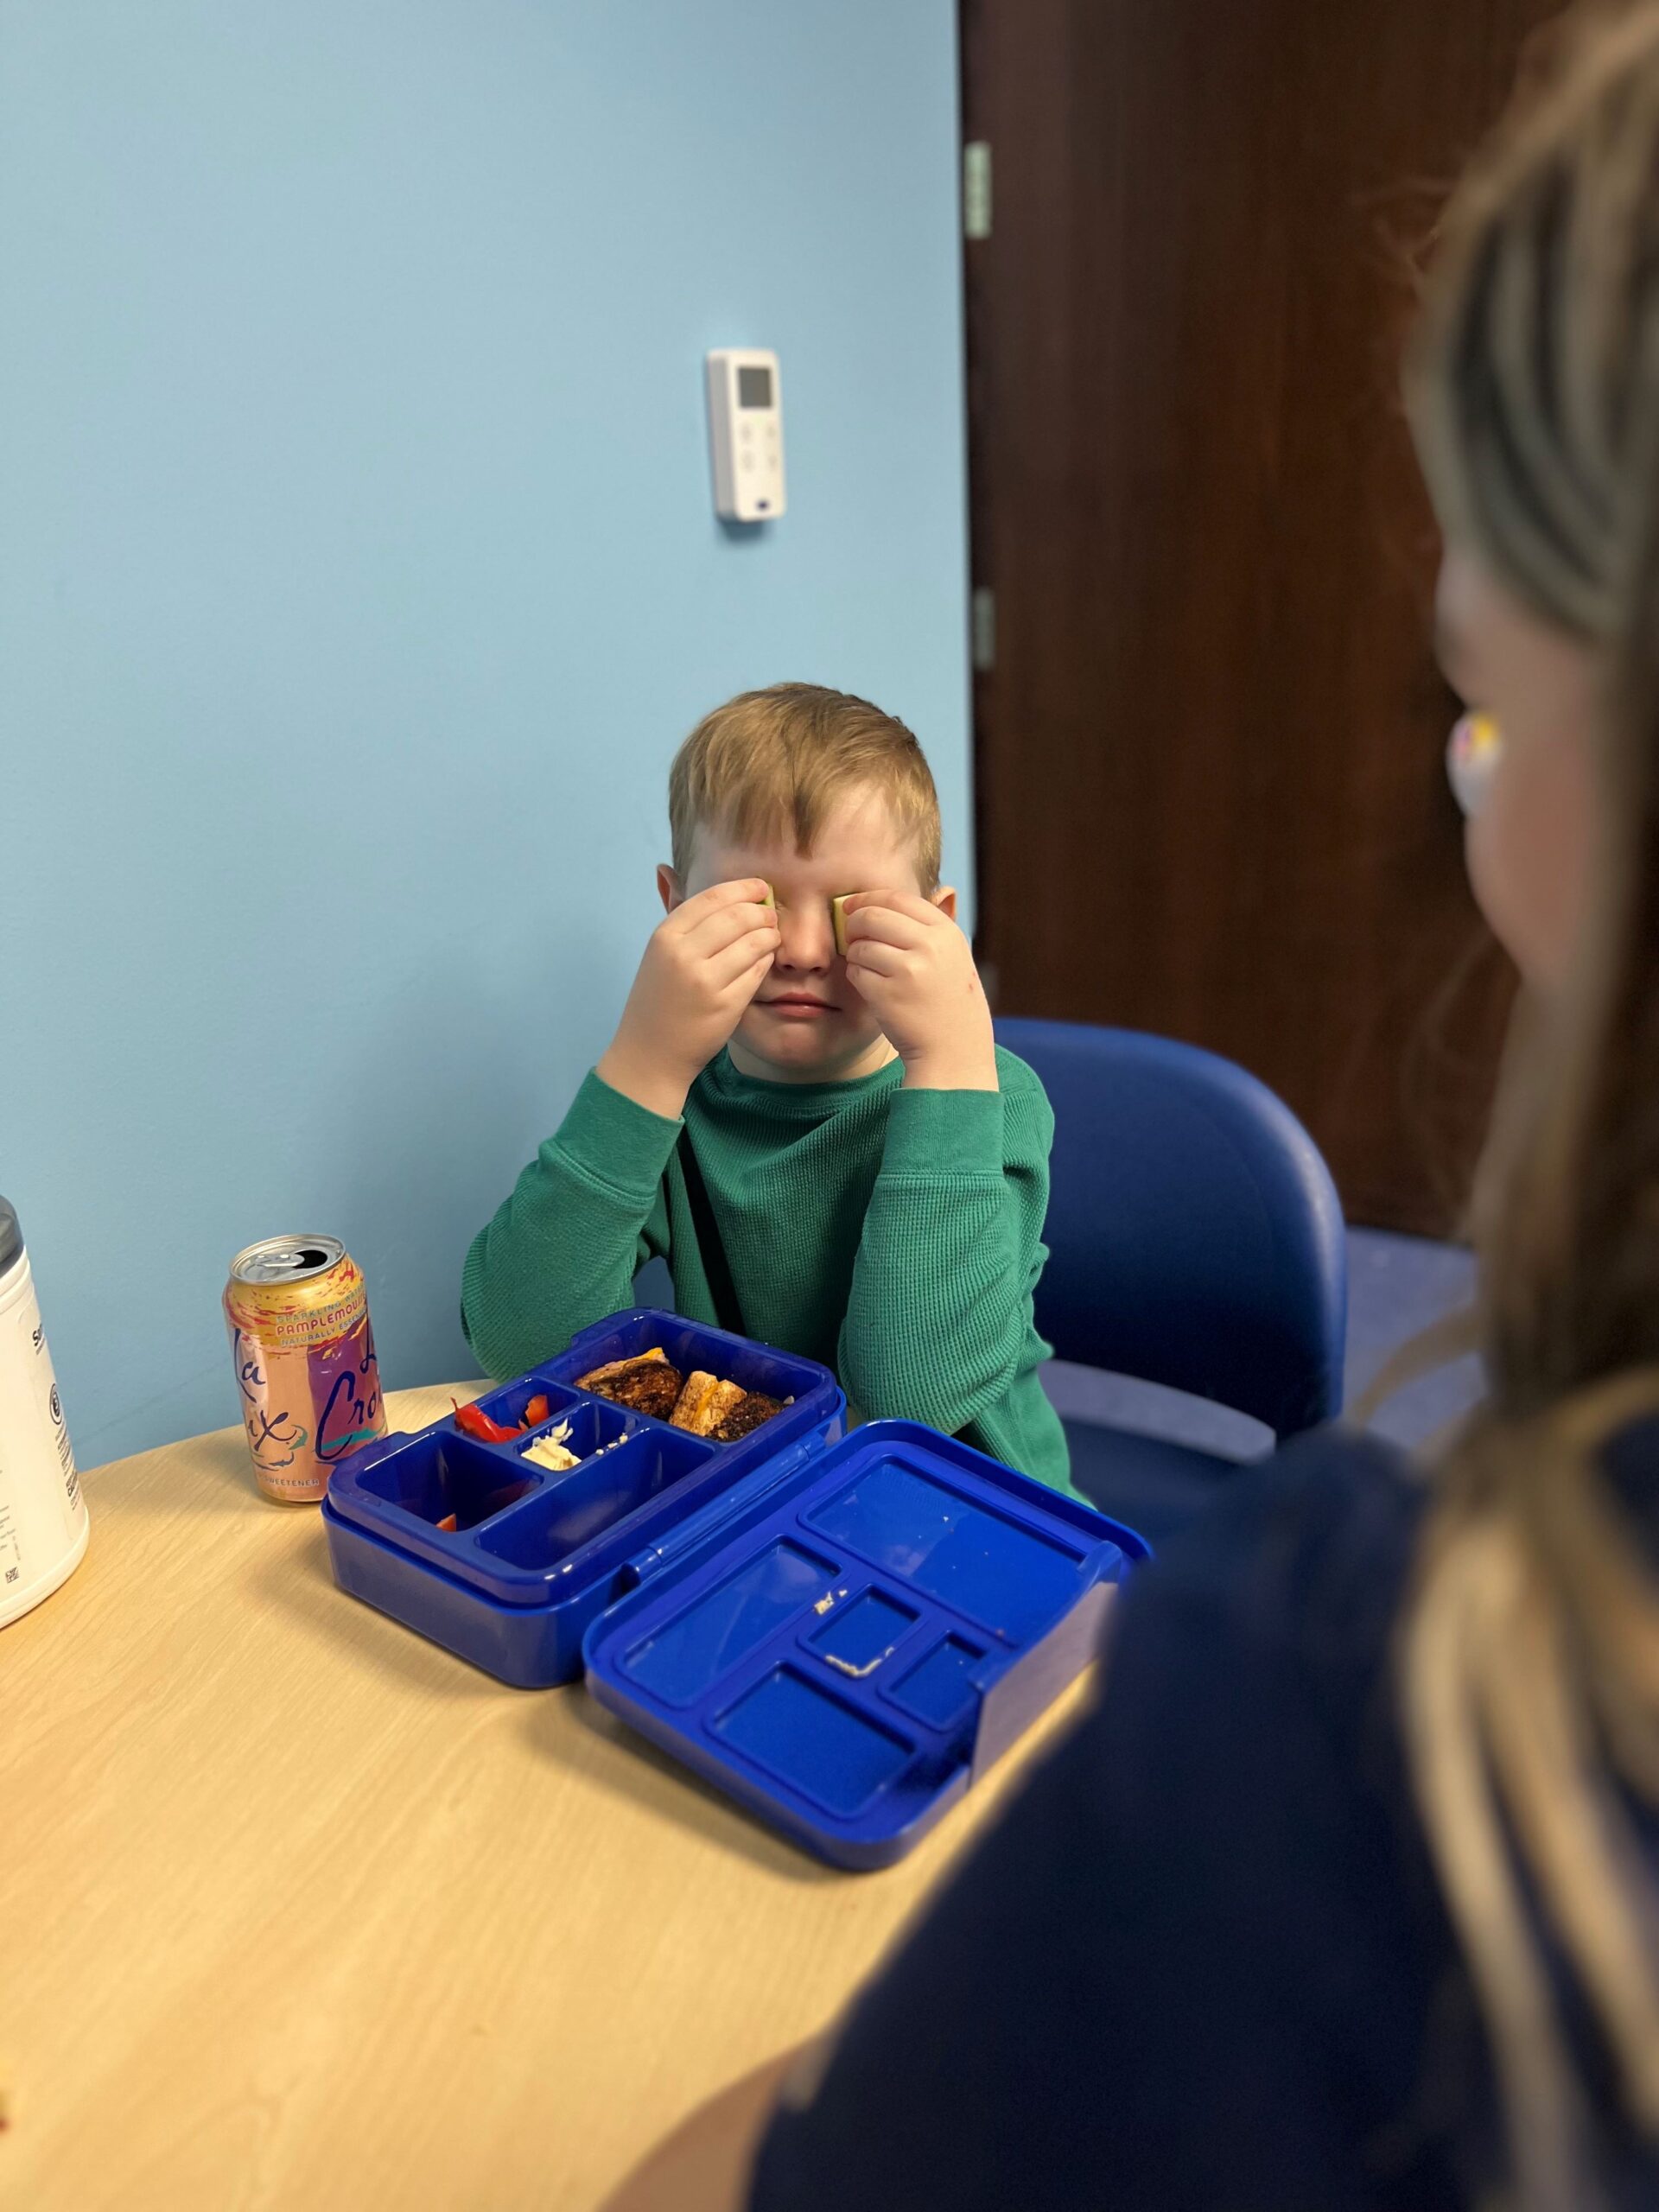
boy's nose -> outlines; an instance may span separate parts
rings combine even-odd
[[[780,910],[778,918],[781,941],[776,963],[790,968],[809,970],[828,969],[834,957],[834,934],[830,912],[827,901],[823,904],[821,911],[810,907]]]

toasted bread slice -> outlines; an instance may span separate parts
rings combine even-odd
[[[683,1385],[681,1373],[670,1363],[664,1363],[643,1370],[626,1387],[617,1402],[630,1408],[664,1421],[669,1421]]]
[[[698,1412],[708,1392],[713,1389],[716,1379],[711,1374],[702,1370],[694,1370],[686,1379],[681,1393],[670,1417],[671,1426],[695,1433]]]
[[[696,1370],[689,1376],[671,1418],[672,1426],[696,1435],[709,1436],[741,1402],[745,1394],[739,1384],[721,1381],[707,1371]]]
[[[577,1378],[576,1388],[607,1395],[606,1385],[627,1376],[647,1363],[666,1363],[666,1354],[659,1346],[640,1354],[605,1364]]]
[[[761,1392],[751,1392],[745,1395],[712,1433],[715,1441],[729,1443],[738,1441],[784,1410],[781,1402]]]
[[[610,1363],[579,1379],[576,1386],[627,1408],[664,1420],[670,1418],[683,1389],[683,1377],[659,1348],[627,1360]]]
[[[848,949],[845,907],[847,898],[856,894],[847,893],[832,897],[830,902],[834,942],[836,953],[845,957]]]

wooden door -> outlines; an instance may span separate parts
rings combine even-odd
[[[963,0],[964,137],[990,147],[990,234],[966,245],[976,630],[981,950],[1000,1010],[1140,1027],[1208,1045],[1258,1071],[1304,1118],[1332,1162],[1353,1219],[1438,1231],[1489,1084],[1510,985],[1495,953],[1440,1025],[1426,1029],[1431,1002],[1481,944],[1441,754],[1455,709],[1428,649],[1436,537],[1412,461],[1398,398],[1398,352],[1411,315],[1414,263],[1446,184],[1504,99],[1527,37],[1557,0]]]

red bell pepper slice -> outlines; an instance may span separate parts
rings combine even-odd
[[[519,1432],[495,1421],[475,1404],[456,1405],[454,1421],[456,1428],[463,1433],[481,1440],[499,1443],[515,1441]]]

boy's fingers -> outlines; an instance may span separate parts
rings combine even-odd
[[[940,909],[918,895],[894,890],[877,889],[861,892],[849,896],[843,901],[843,912],[849,918],[855,913],[878,908],[901,914],[927,927],[936,926],[946,919]]]
[[[925,925],[908,913],[885,904],[866,906],[855,914],[849,909],[845,932],[849,953],[855,944],[880,942],[915,950],[925,942],[930,933]]]
[[[858,963],[849,960],[845,970],[846,981],[861,997],[868,997],[867,987],[872,987],[880,983],[881,980],[872,969],[861,967]]]
[[[743,976],[749,968],[757,966],[763,971],[772,964],[776,950],[776,932],[752,930],[708,961],[707,971],[709,982],[721,991]]]
[[[711,915],[727,907],[738,904],[765,905],[771,897],[770,887],[763,879],[741,879],[712,886],[683,901],[670,918],[671,923],[688,931],[696,929]]]
[[[697,957],[710,957],[721,952],[740,938],[757,930],[768,931],[775,941],[778,934],[775,913],[770,909],[751,901],[727,904],[709,913],[683,937],[687,949]]]
[[[908,950],[875,939],[859,938],[850,946],[847,960],[848,973],[855,978],[860,971],[888,977],[899,976],[908,971],[911,956]]]

